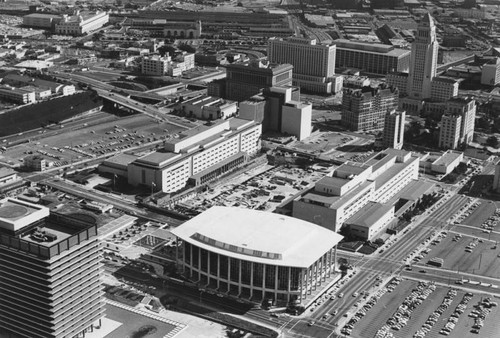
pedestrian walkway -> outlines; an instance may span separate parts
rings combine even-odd
[[[118,307],[122,309],[130,311],[140,315],[146,316],[146,317],[160,321],[168,324],[174,326],[174,329],[168,332],[163,338],[173,338],[179,333],[187,327],[187,325],[173,321],[159,315],[145,311],[141,309],[132,307],[106,298],[106,302],[111,305]]]

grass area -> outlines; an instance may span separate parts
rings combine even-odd
[[[102,104],[101,99],[93,92],[86,92],[62,97],[12,110],[0,115],[0,136],[6,136],[38,128],[49,123],[48,121],[59,122],[97,107]]]
[[[127,337],[142,338],[140,337],[149,338],[162,338],[176,327],[175,326],[128,311],[111,305],[106,306],[106,316],[110,319],[120,322],[122,325],[105,337],[108,338],[120,338]],[[148,335],[144,335],[146,332],[145,328],[155,328],[156,331],[150,330]]]
[[[181,311],[184,310],[200,315],[210,320],[232,327],[242,330],[246,331],[251,332],[259,337],[270,337],[275,338],[278,336],[276,331],[258,325],[223,313],[215,312],[208,310],[204,308],[191,303],[183,303]]]

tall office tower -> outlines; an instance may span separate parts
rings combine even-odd
[[[335,71],[336,45],[321,45],[316,44],[316,39],[311,39],[297,38],[293,37],[285,40],[275,38],[269,39],[268,54],[268,58],[271,63],[284,64],[289,64],[293,65],[293,84],[300,87],[304,90],[320,93],[335,93],[341,89],[341,77],[334,77]]]
[[[292,76],[293,66],[289,64],[265,64],[261,62],[254,62],[249,64],[233,64],[226,67],[227,73],[225,87],[225,98],[230,100],[239,101],[244,101],[268,88],[276,86],[292,86]]]
[[[97,224],[82,220],[81,214],[67,215],[50,212],[48,208],[14,199],[5,199],[0,202],[0,327],[15,337],[38,338],[73,338],[93,329],[94,324],[99,322],[104,313],[101,279],[101,248],[97,235]]]
[[[404,131],[405,119],[406,115],[405,111],[401,111],[391,110],[386,113],[385,117],[385,121],[383,135],[383,143],[385,147],[397,149],[399,150],[402,149],[404,136]]]
[[[408,93],[410,97],[419,98],[427,98],[431,97],[431,82],[436,75],[438,52],[439,45],[436,39],[436,27],[433,19],[428,12],[426,13],[418,26],[415,41],[412,43],[410,65],[410,70],[408,80]]]
[[[366,131],[382,129],[384,127],[385,115],[388,110],[392,110],[398,108],[399,91],[395,88],[382,84],[377,87],[364,87],[360,89],[348,89],[344,90],[342,101],[342,112],[341,121],[343,125],[354,131]]]
[[[460,98],[456,97],[447,101],[446,107],[446,111],[441,120],[441,125],[439,141],[439,148],[455,149],[462,145],[468,145],[473,139],[474,127],[476,111],[476,107],[475,100],[470,97]]]

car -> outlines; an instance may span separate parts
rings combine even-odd
[[[314,322],[316,321],[313,320],[309,321],[307,325],[310,326],[312,326],[316,323]]]
[[[326,314],[325,315],[324,314],[322,318],[326,320],[329,316],[330,315]]]
[[[345,295],[343,293],[339,293],[338,296],[338,298],[341,298]],[[499,256],[500,256],[500,255],[499,254]]]
[[[360,295],[359,294],[358,292],[354,292],[352,295],[352,297],[356,297]]]
[[[334,310],[331,314],[333,316],[337,315],[338,314],[338,310]]]
[[[427,270],[423,269],[418,272],[422,273],[427,273]]]

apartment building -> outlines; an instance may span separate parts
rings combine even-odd
[[[446,106],[446,111],[441,120],[441,125],[439,139],[439,147],[447,149],[456,149],[460,146],[469,144],[473,139],[476,110],[476,104],[474,99],[470,97],[458,98],[459,97],[448,100]]]

